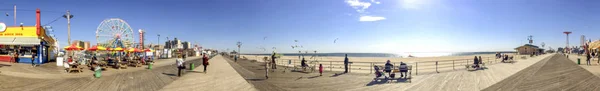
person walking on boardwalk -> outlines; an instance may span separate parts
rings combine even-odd
[[[272,59],[271,62],[271,67],[272,69],[276,69],[276,64],[275,66],[276,62],[276,53],[273,53],[272,57],[270,58]]]
[[[586,58],[586,65],[592,65],[590,63],[591,55],[592,54],[588,53],[586,55],[587,60]]]
[[[268,76],[269,66],[267,65],[271,64],[267,61],[263,62],[266,64],[264,65],[265,71],[265,75],[266,79],[270,78]],[[266,57],[265,58],[266,60]]]
[[[344,65],[344,73],[348,73],[348,66],[349,62],[347,54],[345,54]]]
[[[181,55],[180,54],[176,60],[176,62],[178,70],[178,76],[181,76],[182,72],[182,69],[185,69],[184,62],[184,60],[183,60]]]
[[[204,73],[206,73],[207,67],[209,64],[208,60],[209,62],[209,58],[205,55],[203,57],[203,61]]]
[[[320,75],[318,76],[322,76],[323,71],[323,67],[322,64],[319,64],[319,71]]]
[[[36,66],[34,62],[35,62],[36,57],[36,53],[33,53],[31,59],[31,63],[33,68],[34,67]]]

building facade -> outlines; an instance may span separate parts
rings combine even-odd
[[[516,48],[515,49],[519,55],[525,55],[536,54],[543,53],[544,49],[539,48],[538,46],[528,44],[524,44],[526,45],[520,46]]]

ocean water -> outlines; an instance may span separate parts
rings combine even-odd
[[[466,56],[473,55],[490,54],[494,54],[498,52],[416,52],[414,53],[396,53],[398,54],[391,53],[316,53],[317,56],[330,56],[343,57],[346,55],[344,54],[348,54],[349,57],[409,57],[409,55],[415,57],[432,57],[451,56]],[[284,56],[300,56],[298,55],[311,56],[316,54],[314,53],[302,54],[298,53],[283,53]],[[242,54],[245,55],[272,55],[270,54]],[[502,53],[517,53],[515,52],[499,52]]]

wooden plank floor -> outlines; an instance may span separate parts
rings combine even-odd
[[[180,78],[176,76],[177,72],[176,66],[173,64],[161,63],[165,66],[158,66],[151,70],[136,70],[132,72],[124,72],[116,74],[105,76],[100,77],[102,78],[93,78],[91,74],[87,74],[90,76],[84,77],[71,78],[55,79],[51,79],[29,78],[0,75],[0,89],[3,91],[154,91],[158,90],[176,80]],[[203,60],[201,59],[194,59],[186,61],[186,64],[193,63],[197,65]],[[42,74],[37,76],[43,76]],[[174,61],[170,62],[173,63]]]
[[[594,75],[588,71],[581,67],[576,64],[564,56],[560,55],[554,55],[548,60],[544,60],[533,65],[524,70],[521,71],[483,90],[486,91],[527,91],[536,90],[545,91],[552,90],[575,91],[596,91],[600,90],[598,86],[600,86],[600,78]]]
[[[199,66],[199,68],[192,70],[195,72],[191,72],[161,89],[161,91],[257,91],[252,84],[248,83],[242,76],[233,69],[230,65],[222,56],[218,55],[211,60],[206,73],[203,72],[204,69]]]
[[[264,74],[264,68],[261,66],[265,64],[259,62],[255,63],[243,61],[238,61],[234,65],[238,64],[241,66],[232,66],[235,67],[243,67],[235,69],[249,81],[261,90],[268,91],[276,90],[279,91],[285,90],[294,91],[395,91],[399,90],[414,91],[475,91],[484,89],[534,64],[544,60],[549,60],[553,54],[549,54],[520,60],[515,63],[498,63],[493,65],[489,65],[487,70],[467,71],[461,68],[454,71],[430,74],[413,76],[412,83],[409,83],[403,80],[391,81],[373,81],[374,75],[372,74],[352,73],[340,74],[333,72],[324,72],[322,76],[318,76],[318,73],[313,73],[291,72],[287,69],[278,68],[275,72],[269,73],[270,77],[269,79],[261,79]],[[285,70],[288,72],[283,72]]]

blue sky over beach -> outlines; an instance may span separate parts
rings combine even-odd
[[[91,0],[87,1],[71,0],[58,0],[54,1],[44,0],[12,0],[0,3],[0,12],[12,15],[13,5],[17,5],[17,22],[33,26],[35,22],[35,9],[39,7],[42,11],[42,24],[47,24],[60,17],[69,9],[74,16],[71,21],[72,40],[87,40],[95,44],[95,31],[102,20],[110,18],[120,18],[128,22],[134,30],[143,29],[147,31],[147,43],[157,43],[158,39],[157,34],[161,35],[160,41],[164,43],[167,35],[171,39],[176,38],[192,42],[196,42],[205,48],[224,49],[237,49],[235,45],[237,41],[243,42],[242,53],[265,53],[273,51],[273,47],[279,52],[296,52],[300,50],[316,50],[320,52],[391,53],[414,52],[464,52],[487,51],[511,51],[516,47],[526,43],[527,36],[533,35],[534,44],[538,45],[542,42],[554,48],[565,46],[565,36],[562,31],[573,31],[570,37],[570,45],[579,45],[580,35],[586,35],[589,39],[598,40],[600,25],[600,1],[588,0],[439,0]],[[67,24],[66,19],[62,18],[50,24],[53,28],[56,36],[61,42],[61,46],[65,46],[67,38]],[[1,21],[13,26],[13,16],[4,16]],[[292,49],[291,45],[300,45],[304,48]]]

